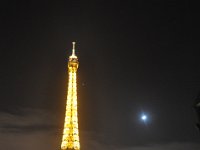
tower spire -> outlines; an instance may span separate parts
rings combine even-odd
[[[72,41],[73,47],[72,52],[72,56],[76,56],[75,53],[75,44],[77,43],[73,42]]]

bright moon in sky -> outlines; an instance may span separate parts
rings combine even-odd
[[[144,113],[141,117],[142,120],[145,121],[147,120],[147,117]]]

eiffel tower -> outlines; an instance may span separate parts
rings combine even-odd
[[[62,140],[61,146],[61,150],[80,150],[79,136],[78,123],[77,103],[77,71],[79,64],[77,56],[75,54],[75,42],[72,42],[73,45],[72,54],[73,55],[69,56],[68,65],[68,87],[67,100],[64,125]]]

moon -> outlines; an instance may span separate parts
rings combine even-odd
[[[147,116],[146,115],[142,115],[141,118],[143,121],[147,120]]]
[[[140,119],[144,122],[146,122],[148,120],[148,116],[146,114],[142,114],[140,117]]]

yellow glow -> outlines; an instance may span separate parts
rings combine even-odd
[[[78,67],[78,60],[76,55],[75,54],[75,43],[73,43],[73,52],[71,56],[69,57],[68,66],[68,79],[69,77],[68,84],[67,102],[66,106],[65,119],[63,133],[62,141],[61,146],[61,150],[65,150],[69,149],[80,150],[79,136],[78,127],[78,123],[77,104],[77,89],[76,74]]]

